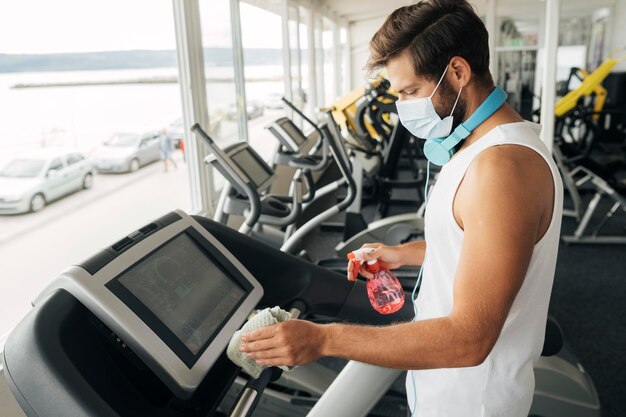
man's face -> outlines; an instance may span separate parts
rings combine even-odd
[[[428,97],[432,94],[436,87],[438,79],[445,70],[445,68],[441,68],[441,74],[437,75],[437,79],[431,80],[415,73],[411,60],[407,52],[404,52],[388,60],[386,67],[388,77],[392,87],[398,94],[399,100],[409,100]],[[444,78],[432,98],[433,105],[436,111],[441,118],[447,117],[451,112],[457,97],[458,91],[453,88],[449,81],[450,73],[449,68]],[[461,123],[465,116],[466,108],[465,101],[461,95],[453,114],[454,118],[453,129]]]

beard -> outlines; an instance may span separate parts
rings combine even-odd
[[[433,103],[436,111],[442,119],[450,115],[459,92],[454,90],[445,76],[439,87],[439,98],[438,103]],[[462,123],[466,116],[467,105],[461,93],[458,102],[452,114],[453,118],[452,131]]]

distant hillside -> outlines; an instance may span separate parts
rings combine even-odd
[[[134,50],[132,51],[118,51],[79,53],[40,54],[0,54],[0,73],[14,72],[73,71],[119,69],[165,67],[177,67],[176,50]],[[244,60],[247,65],[280,65],[282,61],[282,49],[244,49]],[[229,66],[233,64],[232,50],[228,48],[205,48],[204,53],[205,65],[214,66]]]

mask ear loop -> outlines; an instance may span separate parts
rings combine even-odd
[[[452,116],[459,100],[460,98],[461,93],[463,88],[463,86],[461,86],[454,104],[452,109],[450,113],[450,116]]]
[[[445,75],[447,72],[448,67],[447,65],[435,88],[429,97],[430,98],[432,99],[433,94],[434,95],[442,81],[445,76]]]

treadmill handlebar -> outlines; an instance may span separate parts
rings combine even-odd
[[[230,413],[230,417],[251,417],[262,394],[269,383],[278,380],[282,374],[282,370],[277,367],[269,367],[262,371],[258,378],[250,378],[241,392]],[[305,313],[306,309],[305,303],[296,299],[289,310],[293,319],[298,319]]]
[[[301,169],[305,169],[314,171],[318,171],[322,169],[326,165],[325,161],[317,159],[310,155],[305,156],[295,155],[290,155],[288,165],[293,168]]]
[[[303,175],[302,170],[298,170],[292,182],[293,193],[291,197],[291,211],[286,217],[278,217],[261,214],[259,218],[257,219],[260,224],[264,224],[283,227],[295,223],[301,214],[302,213],[303,195],[302,179]],[[259,204],[258,211],[261,212],[261,204],[259,199],[258,206]],[[283,200],[283,196],[274,196],[279,200]],[[246,224],[251,224],[247,221],[246,219]]]
[[[199,123],[194,123],[191,128],[191,131],[195,133],[200,135],[205,141],[212,145],[214,142],[210,136],[203,130]]]
[[[204,140],[209,149],[213,154],[218,162],[226,169],[237,183],[244,191],[250,203],[250,212],[239,231],[244,232],[254,226],[261,216],[261,204],[260,197],[254,185],[247,181],[237,167],[230,163],[229,159],[219,147],[215,143],[211,137],[206,133],[197,122],[192,126],[191,130]]]
[[[319,136],[319,140],[313,149],[315,150],[319,150],[319,147],[322,147],[322,160],[314,167],[309,167],[309,169],[316,171],[320,170],[326,167],[328,160],[328,155],[327,150],[323,143],[323,139],[326,138],[327,141],[331,139],[325,137],[323,132],[317,124],[309,118],[284,96],[280,99],[290,108],[304,120],[315,129]]]
[[[310,125],[321,135],[323,135],[321,131],[315,122],[314,122],[309,118],[292,103],[286,98],[283,96],[281,99],[285,104],[295,112],[304,120]]]
[[[307,189],[307,193],[302,198],[302,203],[306,204],[312,202],[315,197],[316,192],[315,185],[311,171],[305,169],[303,172],[304,181],[306,185]]]
[[[253,414],[261,396],[264,390],[270,382],[277,380],[282,374],[282,370],[276,367],[270,367],[262,371],[258,378],[250,378],[239,396],[230,413],[230,417],[251,417]]]

